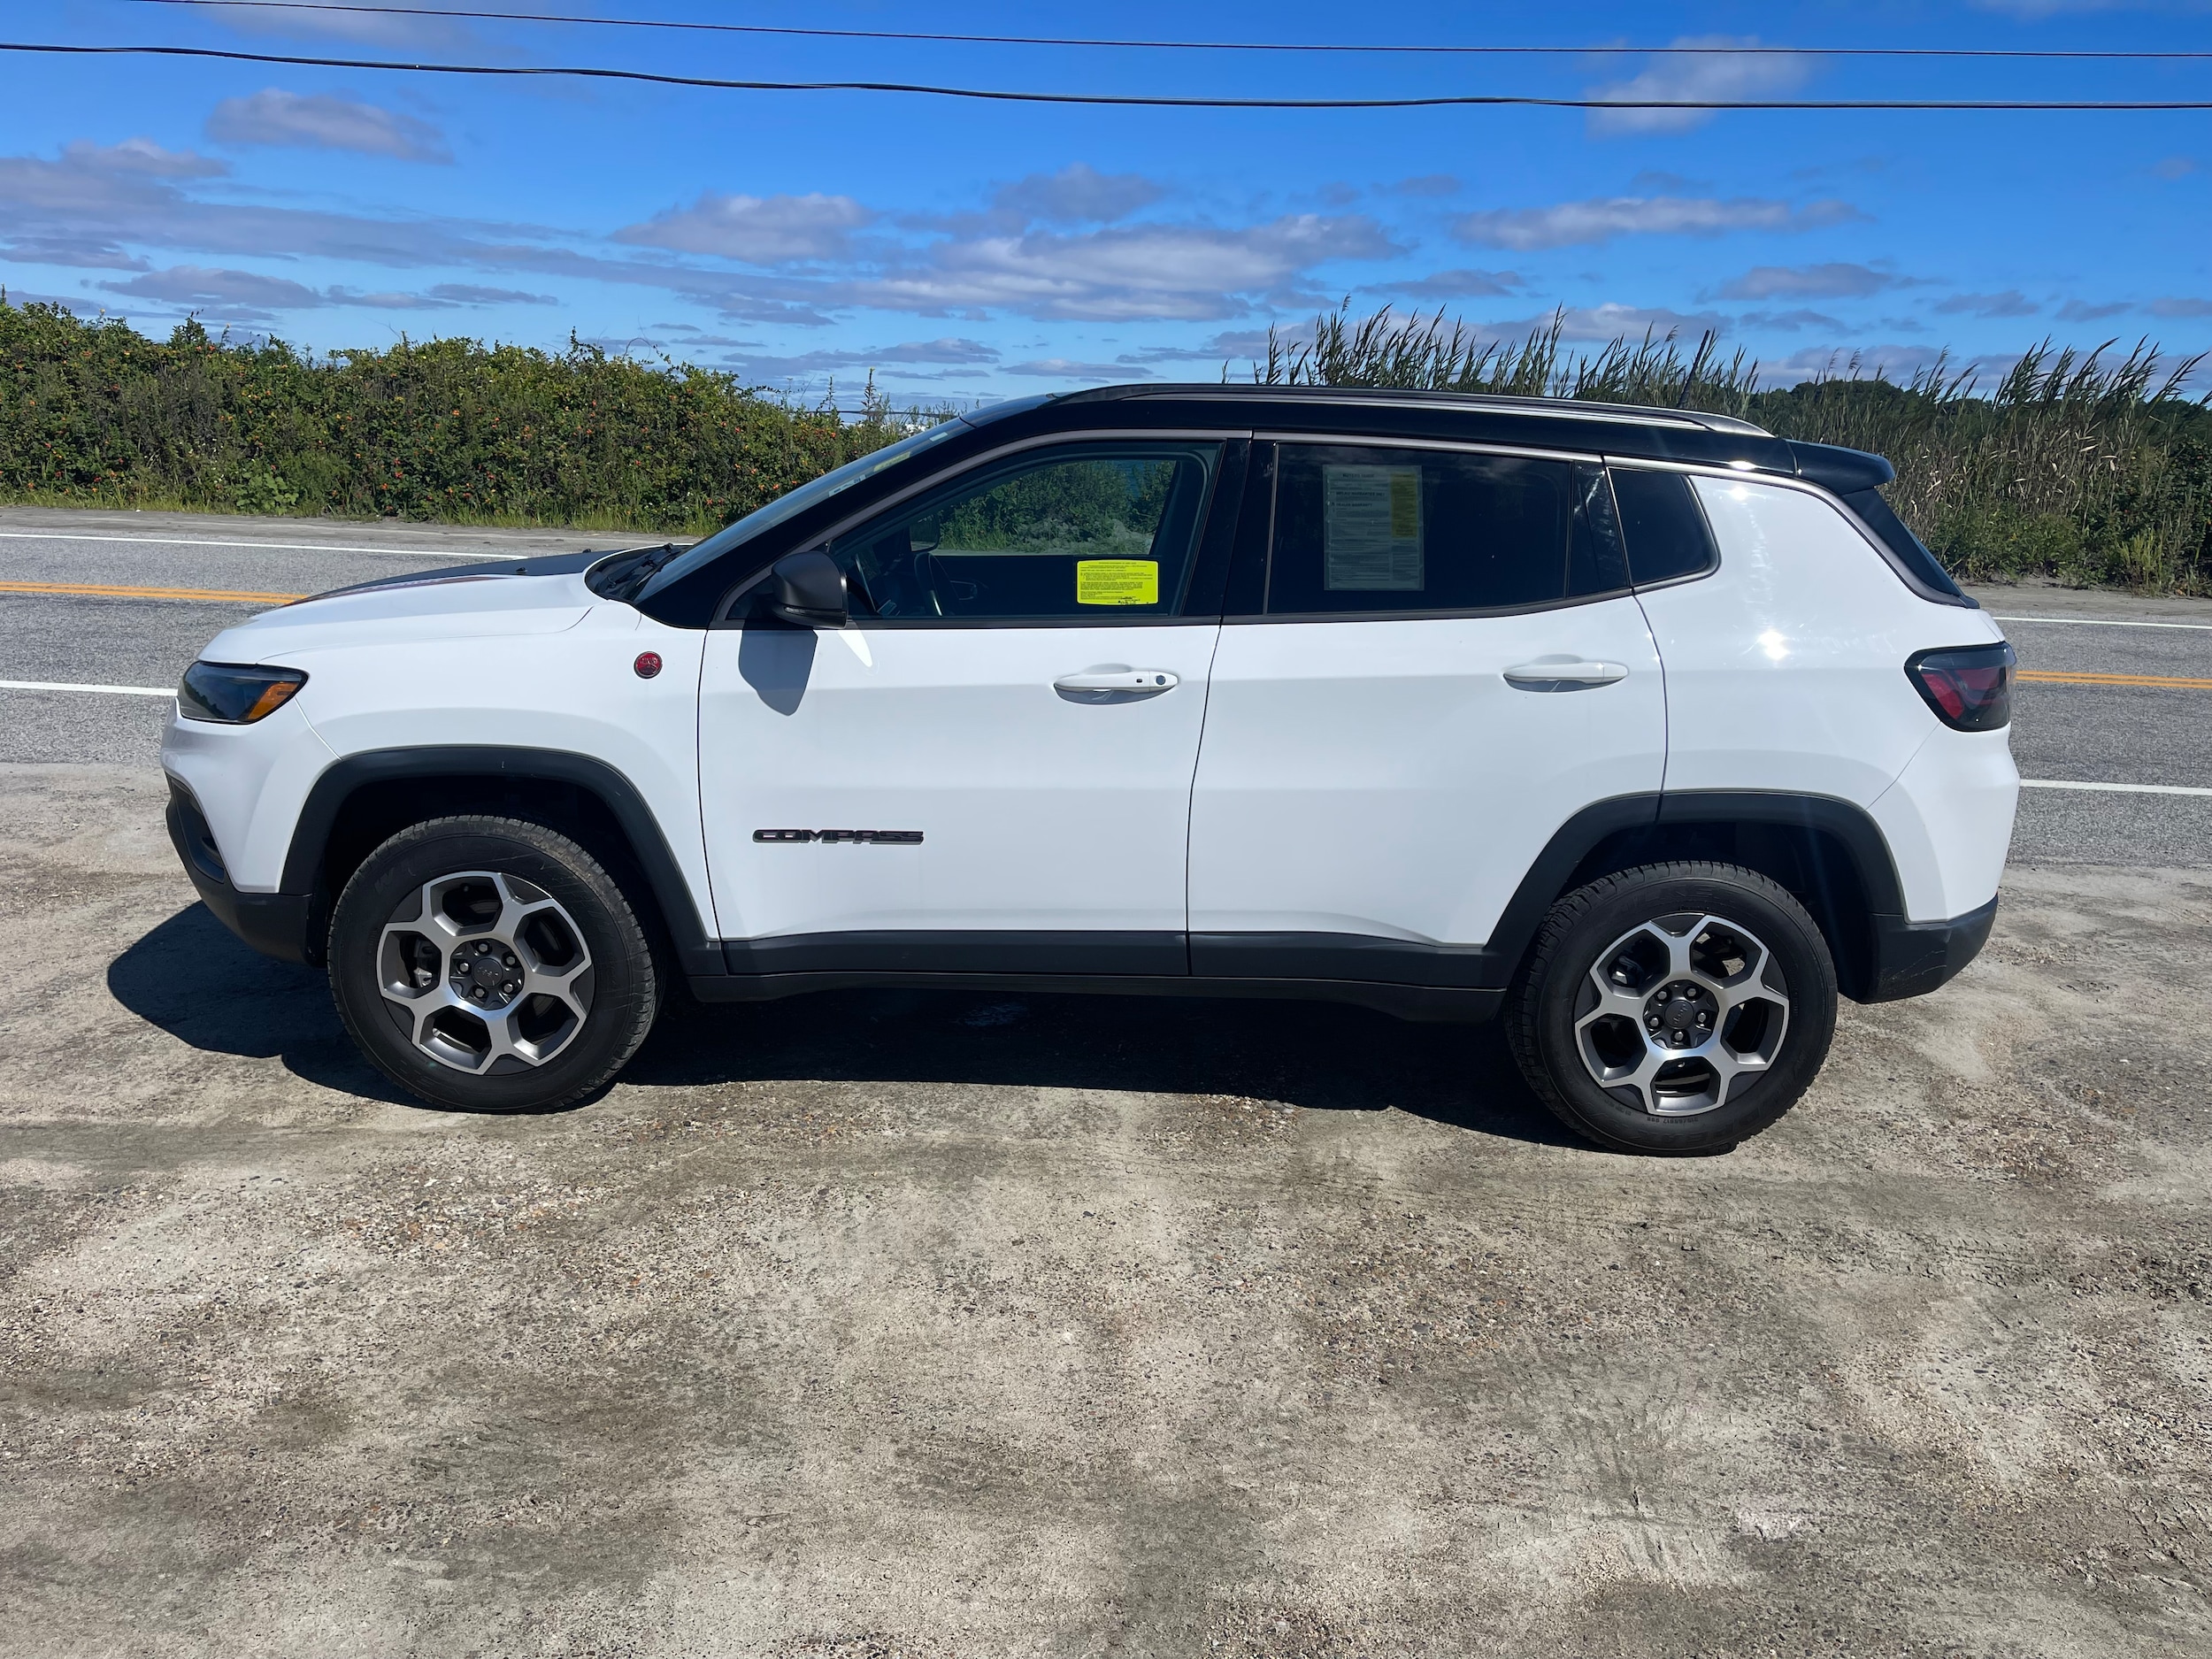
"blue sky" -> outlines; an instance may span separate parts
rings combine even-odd
[[[871,371],[896,401],[966,401],[1104,380],[1212,378],[1245,360],[1272,321],[1291,329],[1342,302],[1444,311],[1503,338],[1561,309],[1571,339],[1714,327],[1783,380],[1851,353],[1904,373],[1937,353],[1995,365],[2042,337],[2081,344],[2147,335],[2177,354],[2212,347],[2212,114],[1724,113],[1715,117],[1529,111],[1196,111],[981,104],[906,96],[702,91],[550,80],[519,82],[185,60],[0,58],[0,276],[12,298],[51,298],[163,334],[183,315],[326,350],[449,334],[556,347],[570,336],[733,370],[753,382],[844,400]],[[753,79],[885,79],[1095,91],[1322,96],[1640,88],[1653,96],[2197,97],[2209,96],[2212,66],[1818,59],[1307,58],[789,39],[70,0],[15,0],[4,34],[16,40],[191,44],[341,56],[626,66]],[[2212,50],[2212,7],[1992,0],[1978,4],[1398,6],[1378,12],[1310,4],[1071,6],[594,0],[572,9],[613,15],[827,27],[1434,43],[1763,43]]]

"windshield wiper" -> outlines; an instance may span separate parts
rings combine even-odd
[[[623,603],[632,603],[656,574],[688,548],[669,543],[657,547],[635,550],[599,567],[588,583],[594,592],[602,597]]]

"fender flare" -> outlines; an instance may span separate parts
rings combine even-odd
[[[1802,829],[1828,835],[1843,848],[1864,896],[1875,956],[1873,979],[1885,979],[1886,940],[1907,926],[1901,881],[1886,838],[1866,809],[1839,798],[1786,791],[1716,789],[1673,791],[1624,795],[1596,803],[1575,813],[1559,828],[1526,872],[1484,949],[1497,983],[1507,983],[1517,970],[1554,902],[1567,891],[1574,874],[1607,840],[1624,833],[1702,824],[1765,825]]]
[[[524,747],[456,745],[365,751],[341,757],[317,777],[299,812],[284,865],[281,892],[311,896],[318,889],[324,856],[345,802],[364,786],[401,780],[453,778],[513,779],[567,784],[596,798],[611,814],[644,873],[680,960],[687,972],[722,972],[722,958],[658,821],[630,780],[610,764],[580,753]]]

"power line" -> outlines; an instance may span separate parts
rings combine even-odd
[[[336,0],[129,0],[133,4],[309,12],[561,24],[757,35],[922,42],[1228,52],[1460,56],[1766,56],[2087,60],[2185,61],[2212,59],[2212,51],[2037,50],[1874,47],[1802,47],[1756,44],[1630,46],[1412,44],[1267,42],[981,35],[768,26],[453,8],[341,4]]]
[[[1495,95],[1444,95],[1405,97],[1267,98],[1044,92],[873,81],[791,81],[702,77],[598,66],[535,66],[373,60],[177,46],[115,46],[0,42],[0,51],[85,57],[150,56],[342,69],[500,78],[584,78],[709,89],[764,91],[891,93],[1035,104],[1242,110],[1340,110],[1463,107],[1516,107],[1590,111],[1759,111],[2069,112],[2197,111],[2212,110],[2212,100],[1743,99],[1640,99]]]

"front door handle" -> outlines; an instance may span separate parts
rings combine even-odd
[[[1179,677],[1168,670],[1133,668],[1119,664],[1095,666],[1059,677],[1053,685],[1062,695],[1086,701],[1097,701],[1110,696],[1125,699],[1133,695],[1157,695],[1178,686]]]
[[[1509,684],[1526,688],[1540,688],[1549,686],[1598,686],[1614,683],[1625,679],[1630,672],[1625,665],[1615,663],[1561,658],[1536,661],[1505,669],[1502,675]]]

